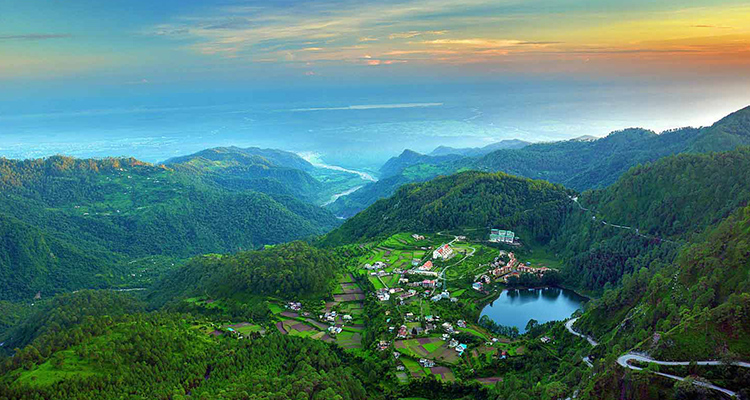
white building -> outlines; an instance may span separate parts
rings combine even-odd
[[[453,250],[450,246],[449,244],[445,244],[436,249],[433,253],[433,259],[437,259],[440,258],[444,260],[446,260],[453,256]]]

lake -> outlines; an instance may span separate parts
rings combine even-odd
[[[558,288],[545,288],[541,289],[507,289],[502,292],[499,297],[483,309],[481,315],[487,315],[498,324],[508,326],[516,326],[520,332],[525,332],[525,327],[530,319],[534,319],[541,323],[558,320],[563,320],[569,317],[572,313],[581,308],[586,299],[572,291]]]

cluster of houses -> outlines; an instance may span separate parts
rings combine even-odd
[[[473,290],[483,291],[483,286],[491,283],[492,278],[499,279],[503,282],[507,283],[509,278],[514,277],[518,278],[522,274],[534,274],[540,277],[546,273],[553,270],[547,267],[532,267],[528,261],[525,265],[518,262],[513,252],[507,253],[509,260],[507,263],[501,258],[507,254],[502,250],[499,256],[495,258],[486,274],[480,275],[476,281],[472,285]]]

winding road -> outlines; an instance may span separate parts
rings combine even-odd
[[[654,359],[646,355],[632,352],[629,352],[617,358],[617,363],[624,368],[640,371],[644,368],[631,365],[629,361],[635,361],[645,363],[650,363],[667,366],[686,366],[691,365],[691,362],[683,361],[662,361]],[[578,317],[568,320],[565,324],[565,328],[572,334],[584,338],[593,346],[597,346],[598,342],[588,335],[577,332],[573,329],[573,325],[578,319]],[[731,397],[736,396],[736,393],[728,389],[717,386],[703,381],[693,380],[692,383],[699,386],[715,390],[726,394]],[[696,365],[717,366],[724,365],[724,362],[715,360],[705,360],[692,362]],[[655,374],[679,381],[683,381],[687,378],[660,372],[652,372]],[[745,368],[750,368],[750,362],[737,362],[730,364]],[[584,358],[584,362],[591,367],[593,366],[588,356]]]
[[[579,318],[580,317],[576,317],[569,320],[565,323],[565,328],[572,334],[586,339],[592,347],[598,345],[598,342],[592,337],[575,331],[572,326]]]
[[[633,353],[628,353],[619,357],[617,361],[620,366],[634,370],[642,370],[641,367],[634,366],[629,364],[630,361],[635,361],[660,365],[671,366],[686,366],[691,364],[691,362],[665,361],[659,361],[645,355]],[[736,396],[736,393],[728,389],[717,386],[703,381],[693,380],[693,384],[703,387],[719,391],[726,394],[731,397]],[[724,365],[725,363],[721,361],[709,360],[705,361],[695,361],[694,365],[706,365],[715,366]],[[680,381],[684,381],[686,378],[660,372],[652,372],[655,374]],[[738,362],[731,364],[746,368],[750,368],[750,363],[746,362]]]

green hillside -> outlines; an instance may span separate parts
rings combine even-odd
[[[501,173],[464,172],[422,183],[403,186],[392,197],[377,202],[366,210],[346,221],[341,227],[326,235],[325,242],[329,244],[351,243],[359,240],[389,235],[403,231],[425,231],[429,232],[462,227],[487,229],[491,226],[515,226],[522,236],[531,241],[535,240],[544,241],[549,240],[562,222],[570,207],[569,193],[562,186],[516,177]]]
[[[0,185],[3,195],[0,199],[0,227],[3,231],[0,259],[0,275],[9,277],[3,281],[2,299],[30,298],[39,291],[48,293],[66,289],[101,287],[109,283],[123,283],[122,273],[128,270],[124,260],[156,255],[180,258],[211,252],[231,252],[298,239],[326,232],[339,223],[333,215],[315,206],[288,196],[272,196],[252,191],[235,192],[207,185],[182,171],[145,164],[133,159],[82,160],[64,157],[52,157],[44,160],[0,160]]]
[[[243,149],[233,147],[208,149],[191,155],[175,158],[165,161],[164,165],[179,171],[198,176],[223,188],[236,191],[249,190],[260,192],[272,195],[291,195],[302,200],[311,201],[317,200],[318,194],[323,188],[322,184],[307,173],[315,169],[312,165],[295,154],[278,150],[251,148]]]

